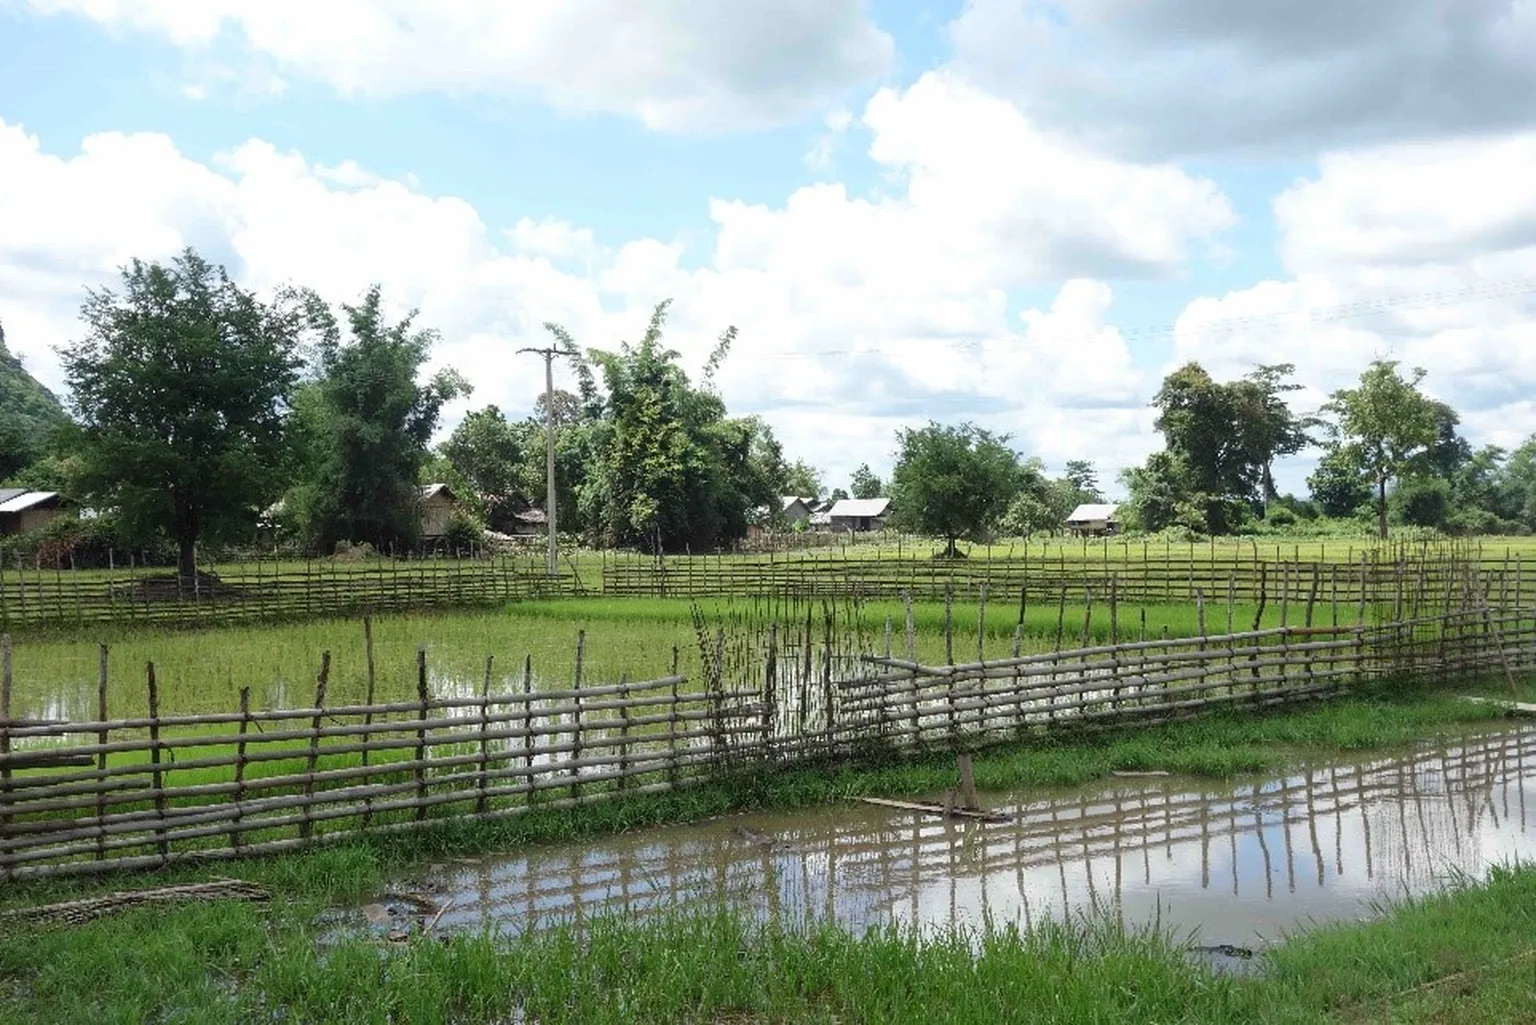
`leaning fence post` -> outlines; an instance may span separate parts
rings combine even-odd
[[[327,650],[322,653],[321,667],[318,675],[315,696],[315,714],[312,719],[304,785],[304,801],[300,826],[300,839],[307,840],[313,835],[312,810],[315,780],[324,708],[327,695],[328,681],[331,659],[331,652]]]
[[[777,717],[777,643],[778,625],[775,621],[770,623],[765,662],[764,687],[762,714],[762,755],[765,760],[772,760],[772,749]],[[888,616],[886,625],[887,633],[887,649],[889,649],[890,621]],[[884,729],[882,704],[882,734]]]
[[[417,652],[417,690],[419,714],[414,753],[415,767],[414,767],[416,803],[414,818],[417,822],[425,820],[427,808],[426,802],[427,788],[425,760],[427,753],[427,731],[425,725],[428,718],[429,704],[429,686],[426,648],[420,645]]]
[[[571,779],[570,795],[573,800],[579,796],[579,778],[583,736],[581,690],[583,682],[584,655],[585,649],[585,630],[581,628],[578,632],[573,682],[571,763],[569,773]]]

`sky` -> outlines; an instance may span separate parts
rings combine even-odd
[[[821,467],[831,489],[861,462],[888,473],[899,427],[968,421],[1012,436],[1014,447],[1058,470],[1069,458],[1094,460],[1105,483],[1161,445],[1148,404],[1164,373],[1192,359],[1225,381],[1266,363],[1297,364],[1296,406],[1310,412],[1378,357],[1426,368],[1425,390],[1459,409],[1470,441],[1514,446],[1536,430],[1536,0],[934,0],[761,0],[749,5],[623,0],[0,0],[0,314],[8,344],[46,385],[64,392],[56,349],[78,337],[86,289],[111,286],[129,259],[163,260],[192,245],[253,290],[303,284],[342,304],[378,282],[393,310],[441,333],[432,364],[459,368],[475,391],[450,407],[442,428],[488,403],[526,416],[543,384],[542,361],[517,349],[546,344],[549,321],[597,349],[639,340],[655,302],[673,299],[666,339],[695,374],[728,324],[740,334],[715,382],[733,413],[762,415],[794,457]],[[1281,488],[1301,490],[1315,451],[1278,467]]]

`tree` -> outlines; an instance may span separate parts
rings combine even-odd
[[[1371,498],[1371,488],[1354,450],[1335,444],[1326,451],[1313,474],[1306,479],[1312,497],[1318,504],[1324,514],[1331,517],[1347,517],[1352,515]]]
[[[82,310],[87,335],[60,352],[79,426],[69,430],[65,444],[75,456],[81,495],[96,506],[118,510],[120,526],[131,536],[167,535],[177,544],[179,576],[195,578],[197,542],[241,535],[254,524],[255,511],[272,501],[285,459],[284,414],[300,366],[296,353],[302,326],[301,309],[290,295],[267,305],[237,286],[225,273],[188,248],[167,266],[135,260],[122,271],[122,293],[92,290]]]
[[[785,483],[785,494],[803,498],[816,498],[822,494],[823,480],[820,470],[803,460],[796,460],[788,465]]]
[[[856,499],[872,499],[882,497],[885,487],[884,482],[872,472],[869,466],[865,463],[856,468],[851,475],[850,482],[850,489],[852,497]]]
[[[487,523],[496,529],[505,529],[516,502],[521,498],[520,475],[524,456],[523,447],[517,433],[506,420],[498,407],[491,405],[467,414],[440,448],[440,452],[451,468],[450,483],[471,490],[483,507]]]
[[[1289,380],[1296,370],[1292,363],[1259,366],[1240,380],[1227,386],[1232,398],[1236,429],[1245,458],[1259,473],[1260,498],[1266,507],[1278,495],[1273,478],[1273,464],[1276,458],[1295,454],[1314,442],[1310,434],[1319,424],[1315,417],[1297,417],[1284,398],[1284,394],[1300,390],[1301,386]]]
[[[565,390],[557,389],[553,393],[554,423],[557,428],[567,427],[579,421],[585,415],[581,398]],[[541,392],[535,401],[534,418],[541,424],[547,423],[546,419],[549,400],[545,393]]]
[[[0,325],[0,482],[11,478],[47,456],[50,443],[57,431],[67,423],[68,418],[58,399],[26,371],[21,360],[6,349],[4,328]]]
[[[318,297],[308,296],[310,320],[319,333],[314,366],[319,377],[305,388],[296,404],[297,429],[305,457],[301,481],[289,498],[310,544],[329,552],[339,541],[365,541],[380,549],[414,545],[418,538],[417,506],[420,472],[428,457],[427,447],[445,404],[470,388],[454,370],[444,368],[424,382],[417,380],[438,336],[433,331],[414,328],[415,311],[391,325],[385,316],[381,289],[375,284],[356,306],[343,305],[349,334],[344,340],[338,319]]]
[[[996,435],[968,423],[957,426],[945,426],[930,422],[925,428],[898,431],[899,453],[892,477],[892,502],[897,525],[946,540],[945,556],[959,557],[956,541],[961,538],[978,539],[1003,516],[1019,487],[1021,472],[1017,455],[1007,446],[1007,435]]]
[[[1135,523],[1143,532],[1154,533],[1177,524],[1204,531],[1206,525],[1202,503],[1192,497],[1196,495],[1191,480],[1191,470],[1182,454],[1166,450],[1153,453],[1142,467],[1130,467],[1120,476],[1129,493],[1129,499],[1122,510],[1128,522]]]
[[[1427,453],[1440,436],[1441,410],[1417,388],[1427,372],[1415,367],[1406,379],[1398,373],[1398,361],[1376,360],[1364,371],[1357,387],[1335,391],[1323,410],[1336,418],[1331,428],[1375,489],[1379,537],[1388,538],[1387,499],[1388,484],[1424,464]]]
[[[834,488],[828,496],[828,500],[834,503],[838,501],[847,500],[850,496],[846,490],[841,488]]]
[[[694,387],[678,363],[679,354],[662,346],[662,332],[671,301],[658,303],[639,344],[622,343],[618,352],[590,349],[587,357],[601,372],[604,396],[593,387],[591,405],[598,413],[592,460],[581,488],[580,505],[591,527],[609,543],[638,545],[653,550],[706,549],[745,536],[748,509],[774,500],[784,485],[782,454],[762,423],[752,418],[732,421],[710,381],[736,336],[735,328],[726,328],[705,365],[702,387]]]
[[[1180,504],[1196,503],[1202,506],[1202,519],[1211,533],[1225,533],[1229,531],[1228,501],[1233,498],[1252,500],[1257,496],[1262,474],[1244,440],[1239,411],[1240,398],[1234,388],[1215,382],[1199,364],[1190,362],[1167,376],[1151,404],[1160,410],[1154,426],[1164,434],[1167,451],[1177,456],[1186,471],[1174,477],[1164,476],[1163,483],[1182,482],[1189,490],[1179,498]]]
[[[1066,463],[1063,479],[1072,486],[1079,495],[1083,496],[1078,504],[1086,502],[1102,502],[1102,496],[1098,482],[1097,471],[1093,462],[1085,460],[1071,460]]]

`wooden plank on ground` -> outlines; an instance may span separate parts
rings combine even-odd
[[[941,817],[946,816],[995,823],[1003,823],[1013,821],[1012,816],[993,811],[953,807],[947,808],[942,805],[923,802],[902,801],[870,797],[861,797],[860,801],[867,804],[917,812]]]

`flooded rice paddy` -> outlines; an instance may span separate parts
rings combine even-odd
[[[983,804],[1010,817],[1000,824],[945,819],[857,802],[792,813],[753,813],[696,824],[643,830],[598,841],[429,865],[354,920],[359,927],[392,928],[392,918],[430,905],[437,928],[514,934],[552,922],[579,922],[597,916],[726,907],[782,922],[833,921],[855,930],[891,924],[941,928],[1036,922],[1094,911],[1118,916],[1128,924],[1158,924],[1203,945],[1253,948],[1310,924],[1367,917],[1374,901],[1430,890],[1458,875],[1482,876],[1491,865],[1536,855],[1536,727],[1468,735],[1448,746],[1305,767],[1281,779],[1205,784],[1177,778],[1116,779],[1069,789],[983,795]]]

